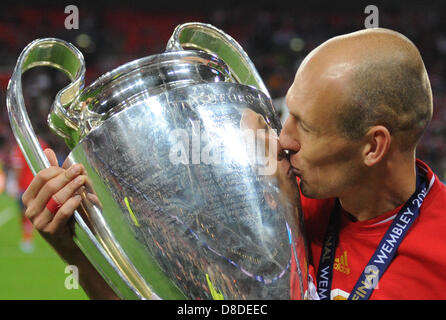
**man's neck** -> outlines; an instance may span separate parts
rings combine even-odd
[[[415,191],[416,183],[415,154],[413,160],[409,159],[402,161],[387,162],[387,164],[370,171],[369,175],[363,179],[360,185],[356,186],[339,197],[340,202],[343,209],[352,215],[358,221],[362,221],[369,220],[396,208],[405,203]]]

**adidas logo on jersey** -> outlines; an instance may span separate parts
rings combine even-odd
[[[350,274],[350,268],[348,267],[347,252],[348,251],[344,251],[344,252],[340,257],[336,258],[335,259],[334,266],[334,270],[336,270],[345,274],[348,275]]]

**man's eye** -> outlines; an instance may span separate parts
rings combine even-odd
[[[310,132],[310,131],[304,124],[299,117],[292,114],[291,115],[294,119],[297,124],[297,126],[301,128],[302,130],[306,132]]]
[[[306,132],[309,132],[308,128],[306,128],[304,124],[301,122],[299,122],[299,126]]]

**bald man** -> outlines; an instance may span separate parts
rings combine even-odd
[[[287,103],[290,114],[279,137],[281,148],[288,150],[289,170],[299,181],[308,236],[311,243],[311,257],[315,267],[319,297],[338,299],[427,299],[446,298],[446,239],[443,235],[446,225],[446,217],[443,211],[446,206],[446,189],[428,166],[415,158],[416,145],[432,116],[432,95],[427,74],[418,50],[408,39],[398,33],[382,29],[371,29],[333,38],[312,51],[303,62],[287,95]],[[38,173],[23,197],[27,215],[36,227],[68,263],[78,265],[82,285],[91,298],[117,298],[88,262],[69,236],[68,223],[80,200],[73,195],[86,178],[81,167],[59,168],[51,150],[46,150],[47,155],[54,166]],[[53,196],[61,206],[54,216],[44,206]]]
[[[290,169],[300,182],[307,233],[310,241],[313,265],[316,271],[318,295],[322,299],[446,299],[446,238],[444,232],[446,225],[446,189],[427,165],[415,158],[416,146],[432,116],[432,95],[428,76],[420,54],[414,44],[401,34],[385,29],[369,29],[333,38],[313,50],[302,63],[286,96],[286,101],[290,114],[280,135],[281,147],[290,151]]]

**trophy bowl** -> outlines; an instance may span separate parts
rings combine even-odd
[[[168,43],[166,52],[132,61],[105,74],[84,89],[85,64],[81,53],[72,45],[62,40],[50,38],[35,40],[26,47],[20,56],[8,87],[7,104],[13,132],[34,174],[50,165],[40,147],[27,115],[22,95],[21,74],[30,68],[45,65],[61,69],[73,81],[58,93],[48,118],[50,128],[65,141],[71,150],[67,160],[69,164],[82,163],[87,172],[88,182],[81,190],[82,203],[75,213],[75,242],[119,297],[129,299],[273,299],[304,298],[307,287],[307,255],[297,183],[289,177],[277,157],[277,137],[280,132],[281,124],[266,88],[249,58],[235,40],[213,26],[200,23],[188,23],[177,27]]]

